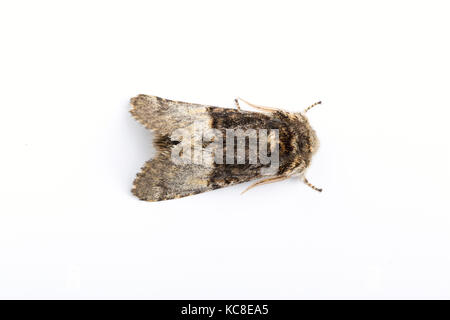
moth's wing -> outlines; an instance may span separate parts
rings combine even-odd
[[[254,180],[262,177],[260,167],[256,165],[215,165],[210,167],[191,163],[185,164],[177,164],[173,162],[169,153],[161,152],[154,158],[146,162],[144,166],[138,174],[133,184],[132,193],[141,200],[150,201],[159,201],[180,198],[205,192],[229,186]]]
[[[171,160],[172,149],[176,147],[176,143],[172,142],[171,135],[178,129],[187,130],[186,134],[194,134],[195,128],[199,129],[210,128],[211,120],[208,111],[209,106],[175,101],[147,95],[139,95],[130,100],[132,107],[130,111],[134,118],[147,128],[155,132],[154,144],[158,151],[157,155],[146,163],[135,179],[132,191],[140,200],[159,201],[183,197],[215,189],[208,182],[214,169],[212,164],[178,163]]]
[[[165,153],[159,153],[156,157],[148,161],[137,176],[134,182],[132,193],[140,199],[148,201],[158,201],[184,197],[215,189],[208,183],[213,169],[205,166],[190,164],[177,164],[172,161],[169,154]]]
[[[209,106],[170,100],[154,96],[145,95],[141,94],[131,99],[130,103],[132,107],[130,111],[134,118],[147,128],[156,131],[160,136],[171,135],[177,129],[181,128],[190,130],[193,129],[194,125],[209,128],[211,127],[211,118],[208,112]]]

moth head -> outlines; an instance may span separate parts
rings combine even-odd
[[[315,154],[318,149],[320,144],[315,131],[311,126],[307,117],[304,112],[300,113],[296,113],[297,118],[300,123],[299,127],[300,133],[302,137],[299,142],[299,149],[306,153],[311,155]]]
[[[311,126],[306,116],[306,112],[312,107],[308,107],[304,112],[296,114],[297,118],[300,123],[299,126],[300,138],[298,142],[298,147],[302,155],[302,159],[306,159],[299,166],[297,169],[299,174],[303,178],[303,182],[311,188],[319,192],[322,192],[322,189],[315,186],[309,182],[305,176],[305,172],[310,163],[312,156],[315,154],[319,147],[319,141],[316,134],[315,130]],[[311,105],[313,106],[317,104]]]
[[[308,107],[301,113],[300,114],[303,120],[306,125],[307,130],[309,131],[308,135],[311,148],[310,152],[313,154],[316,152],[319,146],[319,141],[315,132],[310,125],[308,120],[306,116],[306,113],[314,107],[322,103],[323,102],[319,101],[315,103],[314,103]]]

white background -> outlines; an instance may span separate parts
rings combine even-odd
[[[0,195],[0,298],[345,298],[450,298],[450,260],[449,151],[450,81],[449,7],[448,1],[127,1],[3,1],[0,5],[0,134],[1,144]],[[298,111],[321,99],[324,104],[308,112],[322,144],[307,175],[312,183],[325,189],[320,195],[296,179],[259,187],[240,197],[245,184],[177,200],[154,203],[141,202],[130,194],[132,182],[141,165],[154,154],[151,143],[152,135],[130,117],[128,99],[142,92],[171,99],[233,108],[233,99],[238,95],[254,103]]]

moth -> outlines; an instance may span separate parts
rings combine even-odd
[[[132,192],[139,199],[149,201],[159,201],[179,198],[254,180],[260,179],[243,191],[245,192],[256,186],[279,181],[298,175],[308,186],[317,191],[323,191],[308,182],[305,173],[311,162],[312,157],[319,147],[319,141],[306,116],[306,112],[322,102],[316,102],[301,112],[289,112],[279,109],[252,104],[240,98],[235,99],[236,108],[222,108],[213,106],[175,101],[153,96],[141,94],[131,99],[131,115],[139,122],[155,134],[153,143],[157,151],[156,156],[145,163],[134,182]],[[241,110],[238,99],[255,108],[257,112]],[[201,161],[191,161],[194,157]],[[266,149],[261,141],[266,142]]]

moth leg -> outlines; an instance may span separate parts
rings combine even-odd
[[[323,102],[319,101],[315,103],[314,103],[308,107],[303,111],[305,113],[315,106],[320,104]]]
[[[238,99],[234,99],[234,101],[238,111],[242,111],[241,110],[238,100]]]
[[[270,183],[281,181],[286,179],[290,177],[286,176],[275,176],[277,177],[273,177],[261,180],[251,185],[244,190],[241,194],[241,195],[248,191],[249,190],[257,186]]]
[[[235,100],[239,100],[238,99],[244,102],[248,105],[256,109],[267,112],[273,112],[280,111],[280,109],[267,107],[263,106],[256,105],[249,102],[239,97]]]
[[[306,177],[303,176],[303,182],[310,187],[315,190],[319,192],[322,192],[322,189],[320,188],[318,188],[313,185],[308,181]]]

